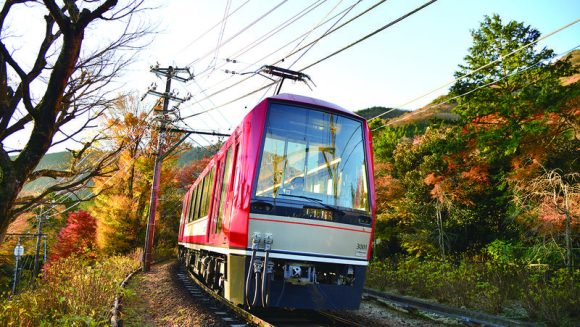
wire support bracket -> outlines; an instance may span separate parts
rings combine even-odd
[[[269,79],[272,79],[262,74],[266,74],[281,78],[275,93],[276,95],[280,93],[283,83],[285,79],[289,79],[294,81],[298,81],[302,82],[312,90],[312,88],[309,83],[316,87],[315,83],[312,80],[309,75],[306,74],[299,71],[295,71],[271,65],[263,65],[256,73]]]

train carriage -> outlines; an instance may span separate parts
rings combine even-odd
[[[375,202],[371,135],[365,119],[331,103],[296,95],[283,94],[265,99],[249,112],[191,187],[184,198],[178,238],[180,260],[211,287],[233,303],[254,307],[272,307],[322,309],[358,309],[371,248],[371,242],[375,219]]]

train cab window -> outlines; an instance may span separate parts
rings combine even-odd
[[[254,195],[258,197],[275,198],[291,198],[297,201],[316,201],[324,204],[369,212],[367,171],[368,167],[365,155],[365,145],[361,121],[334,113],[275,103],[270,106],[265,127],[266,133],[263,143],[261,161]]]

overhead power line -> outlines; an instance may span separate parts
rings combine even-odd
[[[296,14],[261,36],[252,42],[248,43],[247,45],[236,52],[228,56],[228,58],[237,58],[242,55],[254,49],[259,45],[268,40],[277,34],[281,32],[313,11],[328,0],[317,0],[317,1],[309,5]],[[226,62],[215,69],[220,69],[227,65],[231,61],[238,60],[234,59],[232,60],[226,60]],[[204,74],[198,74],[197,77],[203,77]],[[251,66],[256,63],[248,65]],[[244,70],[248,68],[246,67]]]
[[[262,63],[265,59],[280,51],[294,42],[298,40],[306,35],[312,31],[304,33],[283,45],[277,49],[269,53],[257,60],[243,68],[239,71],[247,71],[250,67],[258,65],[258,63]],[[209,95],[206,95],[206,97],[192,103],[190,106],[194,105],[224,91],[228,90],[252,78],[249,76],[224,88]],[[314,28],[314,30],[324,25],[340,15],[349,9],[349,7],[328,19]],[[229,80],[230,76],[204,89],[204,93],[205,92]],[[230,72],[226,71],[226,73],[238,74],[240,73]],[[283,58],[275,62],[278,63],[284,60]],[[381,3],[387,0],[381,0],[380,3]],[[219,68],[223,67],[223,65],[220,67]],[[373,8],[377,6],[375,5]]]
[[[191,62],[189,65],[192,65],[196,63],[205,58],[216,50],[216,48],[220,47],[228,43],[244,32],[251,27],[269,15],[289,0],[283,0],[268,11],[262,15],[233,35],[226,40],[222,42],[215,48],[209,51],[203,55],[199,58]]]
[[[373,10],[388,0],[381,0],[376,3],[362,12],[340,25],[330,31],[323,36],[309,43],[285,56],[285,57],[276,61],[273,65],[277,64],[317,42],[322,38],[327,37],[336,31],[340,29]],[[230,89],[250,79],[251,75],[237,82],[212,93],[188,105],[192,106],[211,97],[212,97]],[[310,32],[306,32],[286,44],[243,69],[244,70],[248,69],[250,66],[254,65],[282,49]],[[351,8],[349,7],[330,18],[323,23],[313,28],[316,29],[342,14]],[[253,94],[262,90],[270,85],[266,86],[248,94],[246,96]],[[206,91],[226,80],[223,80],[204,90]],[[203,112],[191,115],[190,117],[207,112],[203,110]],[[227,104],[218,106],[221,107],[227,105]]]
[[[377,34],[388,28],[405,19],[416,13],[421,10],[436,2],[438,0],[432,0],[396,19],[358,40],[336,51],[301,69],[300,71],[302,71],[312,67],[350,48]]]
[[[293,63],[288,66],[289,70],[293,66],[311,50],[320,40],[328,35],[336,25],[337,24],[349,14],[352,9],[353,9],[363,0],[360,0],[356,2],[356,3],[349,7],[347,11],[332,25],[323,33],[323,35],[313,42],[311,42],[310,46],[304,51],[300,54],[300,56],[293,61]]]
[[[216,64],[219,53],[222,43],[223,38],[225,31],[227,20],[226,18],[228,15],[231,4],[231,0],[228,0],[224,12],[224,17],[222,21],[222,27],[221,27],[217,42],[216,44],[214,56],[210,62],[210,63],[207,68],[210,69],[213,64],[213,69],[211,69],[212,73],[215,69],[215,64]]]
[[[235,9],[224,18],[217,23],[213,26],[204,32],[199,36],[181,49],[175,54],[178,54],[184,51],[190,47],[202,38],[212,31],[230,17],[247,4],[251,0],[247,0]]]
[[[432,94],[441,89],[457,82],[476,73],[497,63],[514,54],[527,48],[564,30],[574,25],[580,21],[580,19],[576,19],[576,20],[557,29],[541,37],[534,41],[528,43],[497,59],[476,69],[471,71],[440,86],[430,91],[400,105],[395,108],[401,108],[422,98]],[[387,111],[368,120],[371,121],[384,115],[388,113]]]
[[[367,35],[334,52],[299,70],[299,71],[303,71],[312,67],[350,48],[375,35],[400,22],[437,1],[438,0],[432,0],[396,19]],[[265,89],[275,84],[275,81],[256,90],[249,92],[244,95],[220,105],[201,112],[184,117],[184,119],[202,114],[212,110],[218,109]],[[241,82],[235,84],[215,92],[197,102],[204,100],[209,97],[216,95],[227,90]],[[351,19],[335,29],[331,31],[331,32],[343,26],[353,20]]]

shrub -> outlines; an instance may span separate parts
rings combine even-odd
[[[415,257],[402,257],[395,261],[373,262],[369,266],[366,283],[368,287],[383,290],[395,290],[400,293],[425,298],[431,298],[458,307],[463,307],[495,313],[499,313],[506,309],[506,303],[518,302],[526,310],[530,318],[553,325],[561,325],[579,318],[577,309],[580,305],[580,271],[576,270],[573,275],[562,269],[553,271],[548,265],[533,266],[522,264],[509,264],[499,257],[487,262],[473,262],[465,259],[454,262],[446,260],[426,259],[422,260]],[[502,248],[499,253],[504,253]]]
[[[47,270],[45,277],[38,280],[38,287],[24,292],[10,299],[6,299],[0,302],[0,320],[6,326],[52,326],[86,326],[107,325],[108,314],[116,294],[121,291],[119,284],[129,272],[137,268],[139,263],[127,257],[117,256],[109,257],[99,261],[95,261],[88,258],[73,255],[53,262]]]

